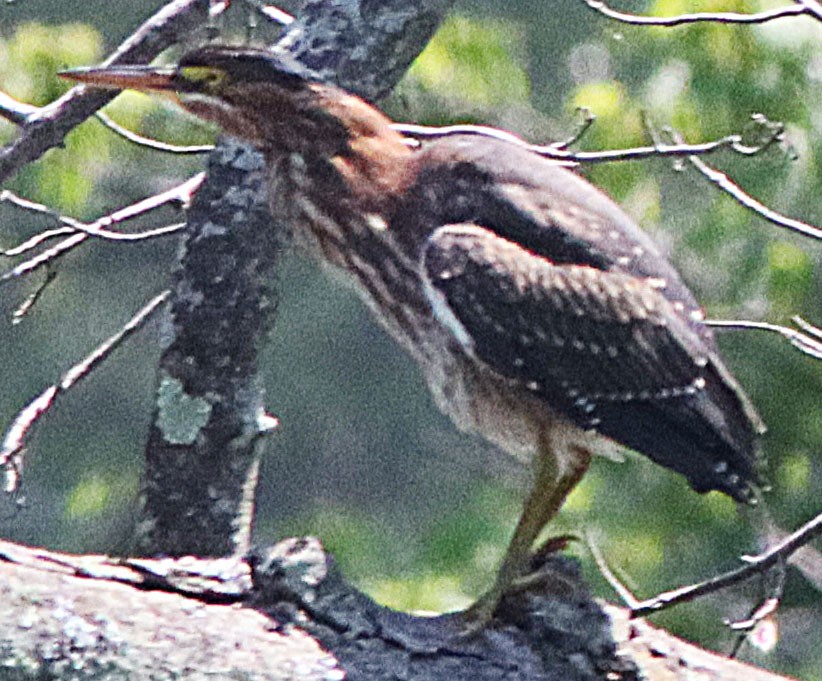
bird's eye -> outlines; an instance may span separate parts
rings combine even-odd
[[[206,66],[188,66],[180,69],[180,75],[184,81],[199,91],[212,89],[219,86],[225,80],[225,72],[221,70]]]

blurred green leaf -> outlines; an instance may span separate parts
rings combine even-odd
[[[112,493],[111,482],[96,474],[92,474],[79,482],[74,488],[66,500],[65,512],[68,518],[77,519],[97,516],[106,511],[111,502]]]
[[[102,48],[101,36],[93,27],[81,24],[51,26],[35,23],[19,25],[10,38],[0,41],[0,82],[8,93],[21,101],[38,106],[50,103],[71,87],[71,83],[58,77],[56,72],[69,67],[93,64],[99,60]]]
[[[774,241],[768,247],[768,259],[770,271],[769,290],[769,296],[772,306],[782,314],[788,314],[803,307],[804,300],[809,291],[812,284],[813,270],[813,263],[808,253],[794,245],[783,241]]]
[[[406,612],[417,612],[438,613],[464,609],[470,605],[473,598],[462,590],[460,577],[456,575],[422,573],[399,579],[384,579],[364,582],[363,586],[370,596],[380,604]]]
[[[528,76],[520,62],[521,44],[524,38],[523,30],[515,22],[495,20],[481,21],[457,15],[448,18],[423,52],[412,65],[407,78],[425,88],[453,100],[459,100],[476,107],[510,106],[527,100],[530,90]]]

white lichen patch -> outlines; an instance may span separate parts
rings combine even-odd
[[[158,391],[157,406],[158,412],[156,424],[167,443],[185,445],[192,444],[200,431],[207,423],[212,409],[211,405],[202,397],[193,397],[185,393],[181,382],[177,379],[170,376],[164,372],[161,379]]]

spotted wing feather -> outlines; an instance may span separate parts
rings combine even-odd
[[[465,348],[491,369],[544,399],[548,405],[584,429],[593,429],[685,475],[696,490],[719,489],[743,501],[757,482],[754,428],[735,384],[713,351],[671,301],[661,294],[654,279],[582,265],[558,264],[479,226],[466,224],[441,227],[430,236],[423,250],[423,267],[434,312]]]

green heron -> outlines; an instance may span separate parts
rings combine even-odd
[[[587,469],[591,456],[614,440],[679,473],[698,491],[720,490],[740,502],[753,501],[760,479],[757,451],[760,420],[722,360],[695,298],[654,244],[613,201],[571,171],[508,141],[475,135],[444,136],[413,148],[378,109],[336,86],[307,79],[269,53],[254,48],[211,45],[189,52],[173,67],[120,66],[74,70],[67,76],[95,86],[164,91],[192,113],[218,123],[226,133],[251,142],[263,152],[280,205],[288,205],[296,242],[318,260],[345,274],[381,324],[419,363],[436,402],[461,430],[476,432],[534,468],[533,485],[491,591],[465,614],[470,627],[489,622],[502,596],[528,581],[532,546]]]

